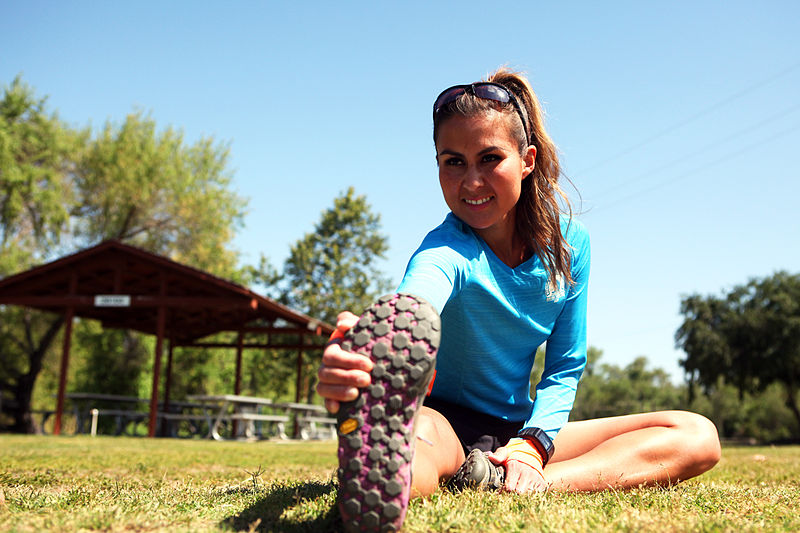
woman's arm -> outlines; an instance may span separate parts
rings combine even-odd
[[[588,235],[583,225],[573,220],[571,229],[572,237],[569,241],[573,249],[572,272],[574,284],[569,288],[564,306],[556,320],[546,344],[545,365],[542,377],[536,388],[536,396],[532,413],[525,427],[538,427],[544,430],[550,438],[554,439],[559,430],[567,422],[574,400],[578,383],[586,364],[587,345],[586,340],[587,289],[590,267],[590,245]]]

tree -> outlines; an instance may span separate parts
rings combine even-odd
[[[69,177],[75,165],[74,155],[86,137],[86,132],[70,129],[60,121],[56,115],[46,113],[46,98],[37,99],[30,88],[18,77],[5,89],[0,105],[0,276],[5,276],[20,268],[24,268],[45,258],[48,252],[59,240],[68,227],[70,202],[73,197]]]
[[[686,401],[683,389],[671,383],[667,372],[659,368],[651,369],[646,357],[640,356],[623,368],[613,365],[599,363],[603,351],[590,347],[587,352],[588,363],[577,392],[571,419],[578,420],[678,408]]]
[[[283,275],[285,300],[287,304],[312,316],[334,324],[338,313],[344,310],[350,310],[358,314],[380,296],[390,289],[389,281],[376,265],[388,249],[387,237],[380,233],[380,216],[372,213],[365,196],[357,196],[351,186],[346,192],[334,199],[333,207],[324,211],[313,232],[308,233],[291,247],[289,257],[285,262]]]
[[[771,384],[778,383],[783,388],[785,405],[793,414],[800,429],[800,407],[798,403],[798,388],[800,384],[800,275],[778,272],[762,279],[754,279],[743,285],[737,286],[721,297],[694,295],[684,298],[681,303],[681,312],[684,316],[684,321],[676,333],[676,345],[684,350],[688,356],[680,362],[687,373],[691,386],[698,385],[706,390],[712,389],[720,378],[738,388],[741,399],[748,392],[764,392]]]
[[[5,91],[0,104],[0,277],[24,270],[34,264],[110,239],[117,239],[225,277],[238,278],[237,257],[230,244],[236,227],[240,225],[245,201],[229,189],[228,148],[206,137],[192,144],[185,143],[181,132],[168,128],[159,132],[154,121],[138,112],[130,115],[119,125],[109,122],[95,137],[86,129],[71,129],[45,110],[46,99],[36,99],[32,90],[17,78]],[[17,308],[0,308],[0,391],[4,412],[13,416],[12,430],[31,432],[34,428],[30,413],[30,402],[35,380],[63,322],[63,317]],[[121,342],[135,346],[135,333],[126,332]],[[112,357],[109,353],[99,350],[97,357]],[[102,347],[105,341],[98,337],[95,344]]]
[[[45,98],[36,99],[31,89],[18,77],[5,89],[0,105],[0,277],[24,269],[45,258],[69,227],[69,204],[72,194],[68,177],[74,166],[72,155],[77,151],[86,133],[72,130],[63,124],[55,114],[47,114]],[[34,384],[46,352],[58,333],[63,320],[24,309],[4,309],[0,308],[0,401],[5,412],[10,412],[14,419],[13,429],[27,432],[33,429],[29,406]]]
[[[340,311],[349,310],[358,314],[391,288],[388,278],[381,272],[377,265],[388,249],[387,238],[380,233],[380,216],[372,212],[365,196],[357,196],[352,186],[333,201],[333,206],[323,212],[313,231],[306,234],[293,245],[280,273],[262,256],[260,268],[253,276],[260,284],[273,287],[272,295],[282,302],[309,315],[334,324]],[[306,362],[304,372],[307,377],[314,374],[317,362]],[[286,365],[295,355],[292,351],[277,355]],[[313,384],[306,383],[300,386],[310,395]]]

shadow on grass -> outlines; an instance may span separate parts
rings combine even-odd
[[[246,509],[222,522],[221,526],[239,531],[276,531],[293,533],[306,532],[342,532],[340,515],[337,506],[326,503],[326,495],[335,491],[333,482],[325,483],[311,481],[287,486],[275,487],[265,491],[264,495]],[[288,518],[283,516],[287,511],[301,506],[308,509],[299,509]],[[326,509],[314,514],[313,509],[322,507]]]

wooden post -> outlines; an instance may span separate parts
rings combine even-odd
[[[296,388],[295,403],[301,403],[303,378],[303,349],[299,347],[297,355],[297,367]],[[301,335],[301,343],[303,337]]]
[[[74,307],[69,306],[66,310],[64,336],[62,348],[62,356],[60,365],[59,384],[57,396],[56,415],[53,433],[55,435],[60,435],[62,422],[63,410],[65,401],[66,385],[71,345],[72,329],[74,318]],[[74,296],[77,292],[77,270],[71,269],[68,291],[69,296]]]
[[[235,380],[234,387],[234,394],[238,396],[241,392],[241,382],[242,362],[243,344],[244,336],[243,331],[239,330],[237,341]],[[232,434],[235,438],[238,434],[239,428],[238,420],[234,420],[232,423]]]
[[[66,386],[71,344],[72,328],[74,316],[74,307],[68,307],[66,313],[63,343],[62,354],[60,365],[59,383],[57,397],[57,401],[54,425],[53,434],[60,435],[62,423],[62,418],[65,400]]]
[[[159,386],[163,341],[165,327],[166,309],[163,305],[158,306],[157,329],[157,337],[155,351],[153,374],[152,389],[150,405],[148,432],[148,437],[154,437],[156,432],[158,408],[158,400]]]
[[[298,349],[297,358],[297,375],[295,401],[297,403],[302,403],[302,392],[304,380],[303,379],[303,350],[302,347]],[[300,434],[300,424],[295,416],[293,435],[294,438],[299,438]],[[300,335],[299,344],[302,346],[304,338],[302,334]]]
[[[170,338],[168,348],[168,355],[166,377],[165,381],[164,404],[163,408],[164,412],[169,412],[170,403],[171,387],[172,378],[173,356],[173,340]]]
[[[241,392],[242,357],[243,351],[244,334],[241,330],[238,333],[236,357],[236,366],[235,377],[234,394],[238,396]]]

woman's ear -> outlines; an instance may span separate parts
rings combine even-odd
[[[535,145],[529,145],[524,154],[522,159],[524,164],[523,172],[522,173],[523,179],[532,173],[535,167],[535,162],[537,151]]]

